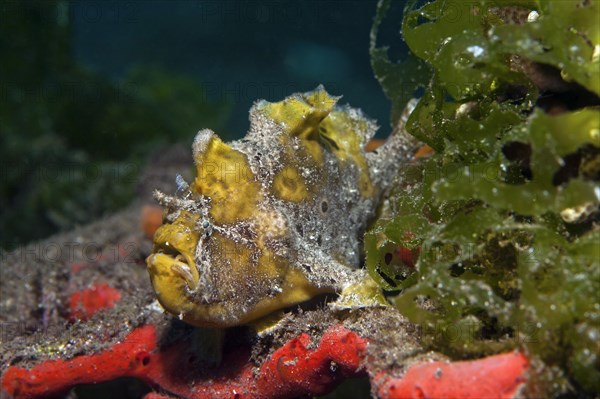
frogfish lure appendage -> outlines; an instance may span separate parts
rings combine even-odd
[[[363,234],[389,184],[404,161],[412,154],[414,143],[405,132],[401,123],[382,147],[375,152],[366,152],[365,147],[377,129],[375,123],[364,116],[360,110],[336,105],[339,98],[329,95],[321,85],[316,90],[292,95],[280,102],[257,101],[250,111],[250,130],[243,139],[225,144],[212,130],[204,129],[198,133],[192,145],[197,177],[188,185],[181,179],[176,196],[156,192],[156,197],[166,209],[164,223],[155,233],[153,253],[147,258],[148,272],[159,302],[166,310],[193,325],[220,328],[249,323],[274,311],[303,302],[321,293],[360,292],[356,288],[368,280],[366,272],[360,268]]]

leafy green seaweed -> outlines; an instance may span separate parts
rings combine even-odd
[[[390,4],[381,0],[373,29],[371,54],[375,74],[393,104],[393,118],[397,118],[406,101],[406,82],[426,88],[407,124],[407,131],[436,150],[434,155],[416,161],[403,170],[390,202],[365,238],[367,268],[371,276],[390,294],[389,301],[410,319],[423,327],[423,343],[457,358],[474,357],[520,347],[537,367],[537,389],[554,396],[571,390],[592,395],[600,393],[600,216],[600,146],[599,75],[600,29],[595,19],[600,11],[598,1],[479,1],[433,1],[419,7],[416,1],[407,3],[402,24],[403,38],[415,57],[428,65],[410,79],[409,63],[394,64],[387,58],[386,49],[376,47],[377,33]],[[421,252],[414,266],[396,259],[397,248]],[[422,81],[421,71],[429,71],[428,83]],[[550,99],[559,108],[543,105]]]
[[[380,0],[371,33],[370,48],[371,64],[376,77],[381,82],[385,81],[382,87],[386,96],[392,100],[392,106],[391,117],[392,121],[397,121],[401,114],[404,106],[418,88],[425,86],[431,74],[429,66],[419,58],[410,55],[402,64],[398,64],[391,61],[388,56],[388,47],[377,47],[377,31],[383,20],[390,6],[391,0]]]

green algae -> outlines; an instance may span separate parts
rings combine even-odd
[[[112,81],[86,69],[76,61],[72,51],[71,22],[69,18],[69,3],[61,0],[47,1],[9,2],[3,5],[0,29],[0,47],[3,56],[0,68],[0,155],[2,166],[2,179],[0,183],[0,249],[8,250],[30,241],[88,222],[125,206],[133,199],[142,168],[149,154],[161,146],[184,140],[201,125],[217,129],[224,125],[229,112],[228,104],[209,102],[202,86],[193,79],[151,67],[134,67],[118,81]]]
[[[423,327],[423,343],[456,358],[473,357],[518,348],[528,353],[537,371],[534,390],[552,396],[571,391],[583,395],[600,394],[600,232],[598,210],[600,191],[600,113],[598,109],[600,36],[597,21],[599,2],[480,1],[473,2],[433,1],[419,8],[413,1],[406,7],[402,24],[403,37],[413,54],[403,64],[390,61],[386,48],[377,47],[377,32],[390,3],[381,1],[372,34],[372,61],[375,73],[392,103],[392,116],[397,118],[408,93],[423,86],[426,90],[406,126],[409,132],[435,149],[435,154],[405,168],[392,195],[391,203],[364,238],[368,273],[389,293],[389,300],[406,316]],[[393,256],[398,247],[421,251],[414,267]],[[547,98],[560,103],[559,113],[544,105]],[[414,65],[424,63],[412,80],[407,78]]]

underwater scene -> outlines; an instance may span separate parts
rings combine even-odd
[[[336,398],[600,398],[600,2],[596,0],[139,0],[0,0],[0,397],[85,399]]]

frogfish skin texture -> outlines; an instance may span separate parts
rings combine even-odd
[[[321,85],[315,91],[292,95],[279,102],[257,101],[250,110],[250,130],[243,139],[224,144],[212,130],[205,129],[197,133],[192,148],[196,170],[195,180],[174,197],[156,191],[157,200],[166,208],[164,222],[155,234],[153,251],[147,260],[149,274],[159,302],[167,311],[196,326],[223,328],[248,323],[277,310],[305,301],[321,293],[340,292],[369,282],[365,270],[360,269],[363,234],[386,190],[401,166],[414,148],[414,143],[405,132],[402,120],[385,144],[374,152],[365,152],[365,146],[378,128],[357,109],[335,105],[339,98],[329,95]]]

